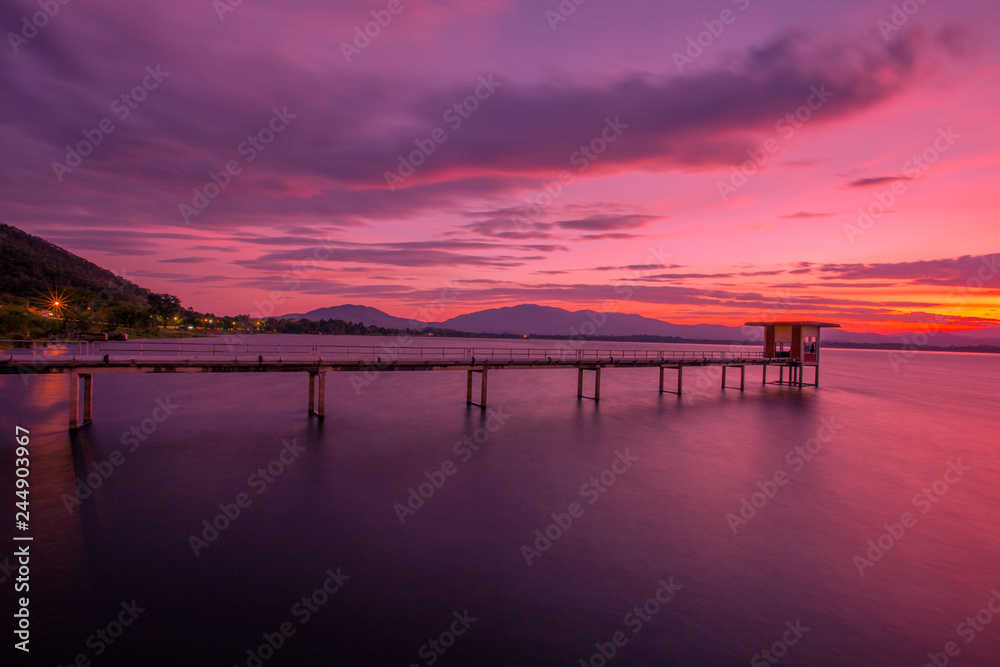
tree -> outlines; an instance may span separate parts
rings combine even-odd
[[[164,293],[162,294],[150,293],[147,298],[151,314],[165,326],[173,315],[181,310],[180,298]]]
[[[148,315],[145,308],[136,304],[128,303],[121,303],[110,307],[104,311],[107,323],[113,327],[132,328],[140,328],[148,324]]]

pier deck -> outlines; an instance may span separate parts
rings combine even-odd
[[[633,349],[572,349],[568,346],[545,348],[387,346],[283,345],[166,342],[118,343],[78,343],[36,342],[26,349],[9,347],[14,341],[0,341],[8,346],[0,354],[0,374],[70,374],[70,428],[74,430],[91,419],[93,375],[112,373],[211,373],[296,372],[309,374],[309,413],[322,418],[324,414],[326,372],[467,371],[466,403],[485,407],[487,398],[487,377],[489,370],[574,368],[578,370],[577,397],[584,398],[584,371],[594,372],[594,400],[600,399],[600,373],[603,368],[659,368],[659,391],[682,394],[684,367],[721,366],[723,389],[726,385],[726,369],[740,369],[740,391],[745,387],[746,366],[763,366],[762,383],[767,383],[767,366],[779,366],[779,384],[803,385],[803,365],[798,358],[766,356],[764,352],[738,349],[709,351]],[[664,389],[664,369],[677,370],[676,390]],[[480,374],[479,402],[473,400],[473,375]],[[79,382],[83,380],[83,417],[80,413]],[[813,384],[818,386],[818,371]],[[784,369],[789,369],[786,383]]]

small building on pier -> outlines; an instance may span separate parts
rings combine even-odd
[[[799,366],[815,366],[815,377],[814,384],[818,385],[820,353],[820,332],[822,328],[840,328],[840,324],[812,321],[778,321],[774,322],[747,322],[745,326],[759,326],[764,327],[763,349],[765,358],[799,360]],[[802,383],[801,368],[799,368],[797,382]]]

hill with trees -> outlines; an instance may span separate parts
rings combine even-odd
[[[0,339],[66,338],[77,332],[123,332],[144,337],[198,335],[214,332],[318,333],[340,335],[392,335],[426,333],[446,334],[444,330],[390,328],[332,318],[320,320],[270,318],[256,321],[248,315],[218,316],[183,308],[179,298],[173,295],[155,293],[107,270],[50,242],[0,222]]]
[[[72,331],[114,331],[151,332],[174,321],[182,311],[179,298],[168,294],[157,294],[39,237],[28,234],[15,227],[0,222],[0,336],[11,338],[50,336],[60,336]]]

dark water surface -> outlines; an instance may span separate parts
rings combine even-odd
[[[491,370],[488,412],[466,406],[464,372],[383,373],[365,385],[344,372],[327,375],[325,420],[307,416],[305,374],[96,375],[93,423],[71,436],[67,430],[67,376],[0,376],[3,407],[0,467],[7,504],[3,564],[6,627],[11,627],[13,543],[15,425],[31,430],[31,657],[4,647],[20,664],[69,665],[81,654],[93,665],[766,665],[925,665],[932,658],[955,665],[1000,665],[1000,592],[1000,549],[1000,453],[997,402],[1000,356],[920,352],[894,370],[885,352],[826,349],[820,388],[761,385],[759,369],[747,369],[747,390],[721,389],[711,370],[685,371],[685,397],[657,393],[657,369],[604,369],[600,402],[577,399],[574,370]],[[96,490],[76,485],[100,468],[109,474]],[[469,342],[434,339],[433,344],[466,347]],[[213,534],[203,521],[225,528]]]

